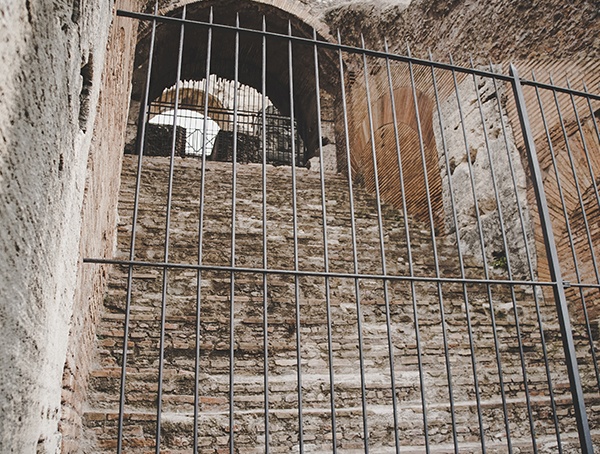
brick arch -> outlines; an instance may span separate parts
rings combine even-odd
[[[427,200],[425,182],[418,127],[412,88],[408,86],[396,86],[394,90],[394,96],[404,183],[404,187],[408,213],[416,219],[427,223],[429,219],[429,208],[423,201]],[[373,136],[375,144],[381,199],[397,208],[402,209],[402,192],[400,187],[398,157],[391,99],[388,93],[382,93],[371,105],[373,125]],[[350,98],[353,114],[351,118],[351,129],[355,132],[350,139],[352,152],[352,169],[364,183],[368,190],[375,192],[374,168],[372,154],[372,143],[366,99],[360,92],[362,87],[355,86],[353,90],[357,95]],[[429,94],[417,90],[417,100],[428,181],[434,221],[436,227],[442,227],[443,219],[441,177],[439,169],[437,151],[433,126],[433,113],[435,103]]]
[[[204,101],[206,97],[204,90],[186,87],[180,88],[178,101],[182,108],[204,114]],[[224,105],[217,97],[209,93],[207,98],[208,100],[208,114],[209,118],[216,122],[221,129],[227,129],[227,125],[232,121],[229,114],[224,113]],[[158,112],[163,113],[171,108],[166,105],[175,103],[175,87],[164,91],[155,101],[166,104],[158,107]]]
[[[240,17],[240,24],[243,28],[261,29],[263,15],[266,19],[267,30],[285,34],[290,23],[295,36],[312,38],[314,28],[319,40],[330,40],[326,28],[297,3],[286,0],[226,0],[210,1],[187,1],[187,18],[192,20],[207,21],[212,7],[215,23],[234,25],[237,12]],[[293,49],[294,57],[293,75],[294,81],[295,116],[298,122],[298,130],[308,149],[308,158],[318,150],[318,131],[316,117],[316,92],[314,84],[314,58],[312,45],[295,45]],[[156,99],[164,89],[175,84],[180,27],[172,24],[159,24],[156,34],[157,38],[153,63],[153,71],[150,89],[150,99]],[[288,62],[288,43],[280,40],[267,40],[267,85],[266,94],[279,111],[286,116],[290,113]],[[206,77],[207,29],[186,27],[181,78],[199,80]],[[245,35],[240,42],[240,65],[239,82],[261,91],[262,39],[258,36]],[[225,79],[234,80],[234,52],[235,44],[233,34],[215,30],[213,34],[213,49],[211,61],[211,73]],[[143,99],[144,81],[148,65],[148,51],[150,43],[150,33],[147,27],[139,35],[134,68],[131,118],[138,118],[133,109],[139,110],[139,103]],[[332,94],[337,90],[335,81],[338,74],[337,57],[333,52],[320,56],[321,89]],[[182,5],[164,7],[161,13],[177,16],[181,15]]]
[[[329,27],[315,17],[309,9],[296,0],[252,0],[244,2],[237,0],[234,4],[250,3],[254,3],[277,9],[294,17],[316,31],[318,35],[327,40],[332,42],[333,38],[329,31]],[[174,4],[170,4],[159,9],[160,14],[168,15],[186,5],[191,5],[201,3],[205,4],[209,7],[223,2],[219,1],[201,0],[181,0]]]

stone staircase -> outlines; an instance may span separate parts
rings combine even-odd
[[[269,453],[299,452],[299,413],[296,341],[299,327],[302,382],[302,433],[305,452],[332,452],[329,357],[331,347],[338,453],[364,453],[364,440],[356,288],[360,295],[365,391],[370,453],[395,453],[386,309],[383,285],[379,279],[354,279],[352,247],[351,218],[347,180],[339,175],[325,175],[329,266],[329,301],[323,275],[272,273],[267,274]],[[202,270],[199,290],[196,269],[169,269],[167,276],[164,334],[164,370],[162,384],[161,453],[193,452],[197,313],[197,294],[200,300],[198,453],[229,453],[230,314],[231,288],[234,292],[234,447],[238,453],[265,453],[263,275],[249,269],[263,267],[262,168],[258,164],[237,165],[236,198],[235,266],[248,270],[234,274],[227,270]],[[426,402],[427,429],[431,452],[453,452],[452,424],[440,307],[441,292],[449,352],[457,438],[461,452],[481,452],[479,429],[464,292],[468,297],[487,452],[508,452],[489,300],[492,296],[513,452],[533,452],[510,286],[477,284],[433,283],[424,279],[414,282],[393,280],[387,281],[401,452],[425,453],[422,393]],[[134,268],[129,336],[123,452],[148,453],[155,451],[158,378],[164,269],[151,266]],[[98,333],[97,365],[91,376],[85,423],[88,453],[116,452],[120,379],[126,299],[127,268],[115,266],[112,270]],[[556,439],[532,288],[514,286],[537,444],[540,452],[556,452]],[[198,264],[201,161],[194,159],[175,158],[168,262]],[[202,255],[203,266],[231,267],[232,163],[208,162],[206,168]],[[141,185],[135,259],[144,262],[163,262],[169,158],[145,157]],[[291,167],[267,167],[267,266],[273,270],[294,270],[294,234]],[[297,168],[297,245],[300,271],[318,273],[325,271],[320,174]],[[578,452],[578,442],[553,301],[540,300],[564,452]],[[359,274],[381,275],[382,263],[375,198],[357,187],[354,196]],[[409,276],[405,228],[401,213],[385,205],[382,214],[387,272],[393,276]],[[118,259],[128,259],[137,157],[125,155],[119,209]],[[411,221],[409,226],[415,277],[436,277],[429,228]],[[451,237],[437,237],[440,269],[443,277],[459,277],[458,261]],[[599,408],[598,387],[590,367],[581,367],[590,410]],[[474,259],[467,257],[467,277],[482,278],[484,273]],[[594,438],[600,442],[599,411],[589,411]],[[331,346],[327,339],[327,302],[331,313]],[[419,324],[420,372],[414,309]],[[504,279],[503,270],[489,270],[496,279]],[[580,339],[581,357],[586,355],[585,339]],[[297,323],[296,294],[300,311]]]

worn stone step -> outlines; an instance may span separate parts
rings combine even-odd
[[[142,450],[154,446],[156,430],[156,412],[126,412],[124,419],[124,444],[129,452],[146,452]],[[194,415],[190,412],[163,412],[161,419],[161,452],[190,447],[194,424]],[[199,435],[199,453],[208,449],[228,449],[229,437],[229,413],[216,411],[200,414],[198,419]],[[331,452],[331,425],[328,409],[304,410],[303,436],[306,443],[305,447],[308,452]],[[264,413],[260,411],[247,411],[235,414],[236,429],[234,439],[236,446],[250,446],[242,452],[264,451]],[[336,410],[338,446],[343,452],[363,452],[361,408],[348,408]],[[369,416],[380,424],[369,429],[369,445],[371,451],[383,453],[394,452],[393,425],[383,408],[369,408]],[[406,417],[399,418],[399,439],[402,452],[424,452],[424,439],[422,425],[422,415],[417,410]],[[295,425],[296,410],[273,410],[269,412],[270,430],[270,440],[276,447],[279,442],[291,439],[298,442],[298,429]],[[113,438],[106,437],[116,430],[117,413],[105,411],[86,412],[84,417],[91,430],[100,429],[96,431],[100,439],[100,446],[109,449],[113,447]],[[446,421],[442,426],[436,426],[435,419],[428,419],[428,428],[431,452],[453,452],[451,429]],[[481,450],[478,426],[460,425],[456,432],[460,451],[477,452]],[[518,422],[511,426],[511,444],[521,452],[533,452],[529,430]],[[487,452],[506,452],[507,446],[505,433],[492,431],[487,424],[484,428]],[[578,437],[574,427],[562,427],[561,441],[566,452],[577,451]],[[556,436],[552,433],[541,433],[537,431],[536,436],[537,447],[543,452],[553,452],[556,448]],[[592,437],[597,441],[600,437],[600,430],[592,430]],[[250,432],[241,427],[254,427]],[[297,449],[297,445],[291,448],[292,453]],[[320,435],[325,429],[325,436]]]
[[[431,452],[447,452],[452,443],[451,424],[441,311],[445,319],[459,442],[467,452],[477,452],[479,435],[465,299],[467,295],[488,452],[505,452],[501,396],[496,355],[500,355],[514,445],[529,453],[527,410],[513,303],[516,307],[536,428],[543,443],[552,447],[553,426],[546,373],[532,287],[493,285],[425,282],[387,281],[386,290],[379,280],[339,276],[326,279],[321,276],[299,276],[297,285],[293,275],[269,274],[267,280],[269,400],[272,452],[295,452],[298,444],[296,300],[300,309],[299,327],[306,452],[331,452],[331,416],[329,408],[329,351],[327,321],[330,316],[334,381],[340,453],[363,452],[357,297],[360,304],[361,335],[371,452],[391,452],[393,441],[387,314],[389,309],[402,446],[409,452],[424,452],[419,361],[426,395]],[[236,452],[264,452],[264,366],[263,275],[262,168],[256,165],[238,166],[235,265],[258,269],[250,273],[235,273],[233,287],[230,272],[202,271],[200,285],[200,452],[228,452],[229,365],[231,290],[234,302],[234,405],[236,409]],[[168,271],[163,315],[163,268],[135,266],[132,279],[126,389],[125,440],[126,452],[154,452],[161,319],[164,315],[163,408],[164,413],[162,452],[190,452],[192,442],[196,355],[198,272],[192,269]],[[267,260],[269,269],[295,270],[294,238],[298,239],[298,270],[324,271],[323,223],[320,176],[299,168],[297,175],[297,235],[294,231],[290,169],[267,168]],[[127,290],[128,268],[114,266],[110,274],[103,316],[98,328],[97,368],[91,373],[86,424],[96,452],[114,452]],[[381,207],[387,272],[391,276],[461,277],[453,239],[436,233],[439,270],[434,260],[431,231],[425,225],[403,217],[396,209]],[[181,264],[197,264],[201,169],[199,161],[176,158],[173,184],[169,260]],[[141,181],[135,259],[153,262],[164,260],[168,159],[146,157]],[[209,162],[206,168],[203,231],[203,265],[231,266],[231,164]],[[341,274],[354,274],[354,256],[347,180],[338,174],[325,176],[329,270]],[[382,260],[377,208],[373,197],[357,186],[354,190],[358,269],[363,274],[382,274]],[[558,327],[552,320],[553,306],[540,297],[541,313],[561,427],[568,434],[574,425]],[[134,198],[135,158],[124,157],[117,258],[128,259]],[[482,278],[486,275],[475,257],[466,257],[466,277]],[[592,370],[583,366],[585,392],[598,393]],[[495,279],[506,279],[505,271],[492,269],[486,274]],[[579,336],[575,347],[583,353],[588,347],[585,336]],[[413,264],[408,266],[406,229],[410,236]],[[588,402],[594,409],[599,399],[593,393]],[[492,327],[490,295],[496,331]]]

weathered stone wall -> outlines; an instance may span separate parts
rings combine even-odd
[[[359,46],[362,31],[369,48],[383,49],[383,38],[389,36],[390,50],[403,54],[407,53],[405,42],[409,42],[414,56],[428,58],[427,49],[431,48],[435,58],[444,60],[450,50],[459,64],[469,65],[468,56],[486,66],[490,57],[500,61],[521,57],[517,64],[523,78],[531,78],[532,69],[548,83],[547,74],[554,74],[556,84],[565,85],[567,76],[572,86],[582,90],[582,80],[588,81],[588,86],[597,86],[597,58],[600,42],[594,38],[579,36],[583,31],[571,21],[576,18],[592,30],[598,30],[598,11],[587,2],[536,5],[520,2],[473,3],[467,0],[450,2],[413,2],[408,9],[367,5],[346,5],[326,11],[324,20],[333,28],[339,26],[345,42]],[[384,61],[368,58],[375,138],[382,197],[399,208],[402,204],[398,181],[398,165],[394,161],[394,132],[390,122],[391,103]],[[408,70],[394,72],[392,64],[394,94],[396,99],[403,164],[407,167],[405,189],[409,210],[426,220],[429,208],[420,202],[425,200],[424,178],[414,112],[412,127],[405,119],[413,101]],[[352,166],[371,191],[375,189],[371,153],[362,59],[347,59],[347,82],[349,86]],[[431,77],[415,65],[415,81],[420,107],[422,135],[434,214],[438,211],[442,194],[448,188],[435,172],[445,170],[431,161],[430,130],[431,110],[423,105],[424,98],[434,103]],[[567,280],[576,281],[575,263],[571,250],[556,184],[550,178],[547,183],[549,202],[554,215],[560,257]],[[524,214],[527,231],[535,233],[530,242],[532,256],[541,255],[536,271],[541,279],[549,279],[541,230],[536,214],[537,210],[532,187],[526,189],[520,173],[519,199],[534,215]],[[501,191],[508,236],[518,241],[509,241],[515,251],[521,251],[513,259],[513,271],[528,274],[519,218],[514,210],[514,191]],[[489,185],[485,196],[491,204],[483,208],[490,252],[503,253],[497,215],[492,215],[493,187]],[[597,282],[585,229],[576,229],[573,235],[578,247],[579,266],[586,282]],[[521,151],[513,160],[516,165],[525,159],[519,123],[510,91],[507,106],[507,129],[517,131],[514,138],[509,132],[509,149]],[[575,151],[576,174],[590,175],[574,125],[577,120],[563,97],[565,122],[571,126],[570,140]],[[533,90],[527,92],[527,103],[532,111],[534,133],[542,162],[549,162],[548,146],[543,144],[545,137]],[[453,83],[438,71],[439,99],[445,105],[456,104]],[[480,125],[477,139],[470,137],[472,155],[485,156],[486,150]],[[558,137],[561,128],[557,114],[551,112],[547,119],[549,129]],[[500,28],[489,23],[504,15],[521,18]],[[463,98],[463,109],[477,106],[477,95],[472,91]],[[596,140],[591,122],[587,120],[588,148],[593,151]],[[581,211],[581,203],[567,196],[567,212]],[[465,231],[471,245],[466,250],[480,249],[475,228],[471,235]],[[581,192],[594,190],[586,175],[582,184]],[[448,216],[443,223],[436,219],[436,225],[445,229],[453,228]],[[577,193],[572,177],[566,185],[572,194]],[[563,152],[561,167],[566,169],[570,165]],[[459,152],[465,145],[459,143],[451,152]],[[480,180],[478,192],[483,195],[485,186]],[[471,209],[466,199],[461,200],[465,210]],[[462,133],[460,125],[456,135],[460,142]],[[585,112],[584,102],[580,101],[579,111]],[[479,113],[475,109],[473,121],[477,122]],[[437,152],[441,151],[441,141],[437,139]],[[596,235],[595,226],[591,226],[591,237]],[[588,304],[595,306],[594,298],[588,298]],[[545,104],[552,105],[551,99],[544,99]],[[485,99],[483,86],[479,96]],[[508,73],[507,63],[501,71]],[[490,120],[490,133],[495,125]],[[401,94],[402,86],[409,93]],[[448,201],[446,192],[446,210],[448,214]],[[494,29],[495,35],[485,31]],[[584,120],[590,115],[582,113]]]
[[[296,367],[296,334],[300,334],[305,452],[331,452],[330,378],[328,373],[327,302],[331,308],[333,369],[339,451],[363,452],[360,368],[354,279],[330,278],[328,296],[323,277],[299,277],[300,333],[296,324],[294,277],[271,274],[267,277],[267,295],[270,441],[271,452],[291,453],[298,449],[298,406]],[[506,451],[494,339],[497,334],[513,444],[523,452],[531,451],[512,296],[508,286],[493,286],[491,303],[485,286],[444,283],[440,288],[441,299],[434,283],[417,281],[415,290],[424,391],[428,406],[428,427],[432,449],[451,449],[451,423],[440,313],[443,309],[448,339],[459,447],[469,453],[479,450],[476,404],[463,290],[467,292],[487,448],[492,452]],[[200,287],[199,398],[199,453],[227,453],[230,435],[235,437],[236,452],[264,452],[264,369],[263,280],[260,273],[236,273],[234,285],[234,383],[235,433],[228,432],[231,272],[203,271]],[[189,452],[193,441],[198,278],[195,270],[169,270],[164,315],[165,321],[161,448],[174,453]],[[152,451],[155,442],[163,273],[161,268],[135,268],[133,275],[124,426],[124,447],[129,453]],[[99,324],[96,368],[91,373],[89,411],[85,414],[90,453],[114,452],[124,329],[127,269],[114,267],[111,272],[103,317]],[[385,300],[381,282],[362,278],[359,285],[370,446],[374,452],[393,452],[393,430]],[[388,281],[388,290],[398,406],[399,436],[404,451],[423,452],[423,426],[413,296],[409,283]],[[525,365],[540,452],[551,452],[556,448],[540,335],[531,288],[514,287],[516,311],[519,317]],[[175,158],[169,262],[197,264],[201,161]],[[231,163],[207,163],[204,199],[203,265],[226,266],[231,265]],[[169,159],[157,157],[144,159],[135,255],[140,261],[163,261]],[[267,167],[267,262],[270,269],[293,269],[292,179],[290,167]],[[245,165],[237,168],[236,266],[262,268],[262,211],[261,166]],[[324,245],[319,174],[297,168],[299,270],[324,271]],[[353,273],[348,185],[344,177],[329,173],[325,179],[330,272]],[[552,300],[540,300],[546,345],[561,426],[564,452],[578,452],[554,309]],[[354,194],[360,273],[381,273],[381,257],[375,200],[357,187]],[[388,205],[383,207],[387,271],[391,275],[408,275],[405,228],[401,213]],[[124,162],[120,203],[119,250],[116,257],[128,257],[137,159],[127,155]],[[431,236],[425,224],[409,220],[415,275],[435,277]],[[437,243],[443,277],[459,277],[455,247],[449,237],[440,237]],[[593,372],[588,361],[583,382],[591,406],[596,400]],[[467,276],[483,277],[480,261],[467,264]],[[490,310],[496,315],[496,333],[491,325]],[[585,341],[577,341],[580,353],[587,348]],[[594,425],[598,415],[589,413]]]
[[[489,266],[503,268],[510,266],[513,278],[533,279],[529,270],[537,271],[536,252],[526,187],[526,174],[522,164],[522,158],[516,146],[509,119],[505,112],[506,94],[504,85],[491,79],[467,77],[458,87],[458,96],[454,93],[440,103],[441,123],[444,129],[440,129],[440,114],[435,113],[434,123],[442,183],[446,231],[458,229],[463,253],[482,261],[482,240],[485,248],[485,257]],[[450,195],[449,178],[454,192]],[[517,197],[521,208],[521,218],[518,210]],[[458,225],[454,225],[454,211],[456,215]],[[482,239],[477,223],[481,223]],[[462,116],[459,111],[459,100]]]
[[[374,2],[351,0],[341,2],[330,0],[256,0],[256,4],[273,6],[296,16],[310,26],[315,27],[320,35],[335,37],[339,28],[344,43],[360,45],[360,33],[364,35],[368,47],[383,50],[383,39],[388,36],[391,50],[405,54],[407,41],[418,56],[427,58],[427,49],[432,49],[435,59],[445,60],[450,53],[460,62],[467,63],[470,55],[474,56],[476,63],[486,65],[491,57],[496,63],[512,59],[563,58],[567,57],[586,58],[596,58],[600,57],[599,12],[593,1],[585,0],[536,2],[532,0],[495,0],[484,2],[472,0],[385,0]],[[194,0],[159,0],[160,10],[166,12],[184,4],[196,3]],[[155,0],[147,0],[147,9],[151,10]],[[211,0],[200,0],[209,5]]]
[[[513,59],[564,58],[598,58],[600,54],[599,22],[600,13],[595,2],[586,0],[569,1],[553,0],[541,2],[517,0],[494,0],[483,2],[476,0],[413,0],[408,8],[401,6],[390,6],[386,2],[345,3],[325,12],[323,19],[332,30],[340,30],[344,42],[359,45],[361,32],[365,38],[369,47],[383,50],[383,38],[388,37],[391,50],[406,54],[406,43],[409,43],[415,55],[427,59],[427,50],[431,49],[435,59],[447,61],[448,55],[452,54],[457,61],[467,65],[470,54],[474,57],[476,64],[487,65],[490,59],[497,63]]]
[[[86,257],[111,256],[115,246],[117,215],[115,202],[118,195],[125,128],[130,96],[132,65],[138,24],[133,20],[114,17],[108,38],[105,63],[96,69],[101,76],[97,114],[93,129],[94,136],[87,157],[87,171],[81,215],[81,241],[79,245],[79,264],[77,272],[77,282],[72,315],[69,326],[69,344],[64,367],[60,431],[62,438],[62,453],[81,453],[82,417],[86,395],[89,370],[93,365],[93,348],[99,312],[101,307],[107,273],[105,268],[82,264],[80,260]],[[138,9],[140,4],[135,0],[117,0],[114,8]]]
[[[60,450],[59,420],[61,416],[61,380],[77,283],[78,247],[88,154],[92,141],[113,2],[75,2],[31,0],[26,2],[3,2],[0,8],[0,138],[0,256],[0,323],[2,334],[0,351],[0,452],[54,453]]]

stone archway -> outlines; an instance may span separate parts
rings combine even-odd
[[[295,2],[286,1],[249,1],[241,3],[237,1],[186,1],[186,19],[207,22],[212,9],[215,23],[234,25],[238,11],[241,28],[260,30],[264,16],[268,31],[286,34],[290,25],[294,36],[312,38],[315,32],[318,40],[332,41],[325,27]],[[292,69],[294,89],[294,115],[298,123],[298,131],[308,149],[308,157],[315,156],[319,143],[316,115],[316,92],[314,82],[314,59],[313,48],[310,44],[302,45],[295,43],[292,49],[294,60]],[[179,36],[179,27],[168,24],[158,24],[156,34],[156,46],[153,58],[153,68],[148,99],[157,99],[166,88],[175,85]],[[291,115],[290,99],[288,58],[289,54],[288,43],[284,40],[269,40],[266,46],[266,95],[282,115]],[[207,41],[206,27],[187,27],[183,47],[181,80],[201,80],[206,77]],[[143,101],[150,43],[150,29],[147,25],[140,33],[136,53],[128,131],[127,135],[130,142],[136,135],[140,105]],[[261,91],[262,87],[261,74],[262,45],[260,37],[246,34],[240,42],[239,55],[239,83]],[[213,50],[210,63],[210,73],[227,80],[234,80],[235,43],[234,35],[215,29],[213,33]],[[319,64],[322,75],[320,91],[333,95],[338,88],[336,54],[321,54]],[[168,15],[181,16],[183,6],[165,8]]]
[[[224,106],[221,100],[213,94],[206,95],[204,91],[189,87],[182,87],[179,91],[179,105],[187,110],[191,110],[203,114],[205,101],[208,100],[208,107],[209,117],[218,124],[221,129],[225,128],[227,124],[231,122],[227,114],[223,113]],[[176,91],[174,87],[164,91],[154,102],[159,104],[156,108],[156,112],[161,113],[170,109],[169,104],[174,104]]]

